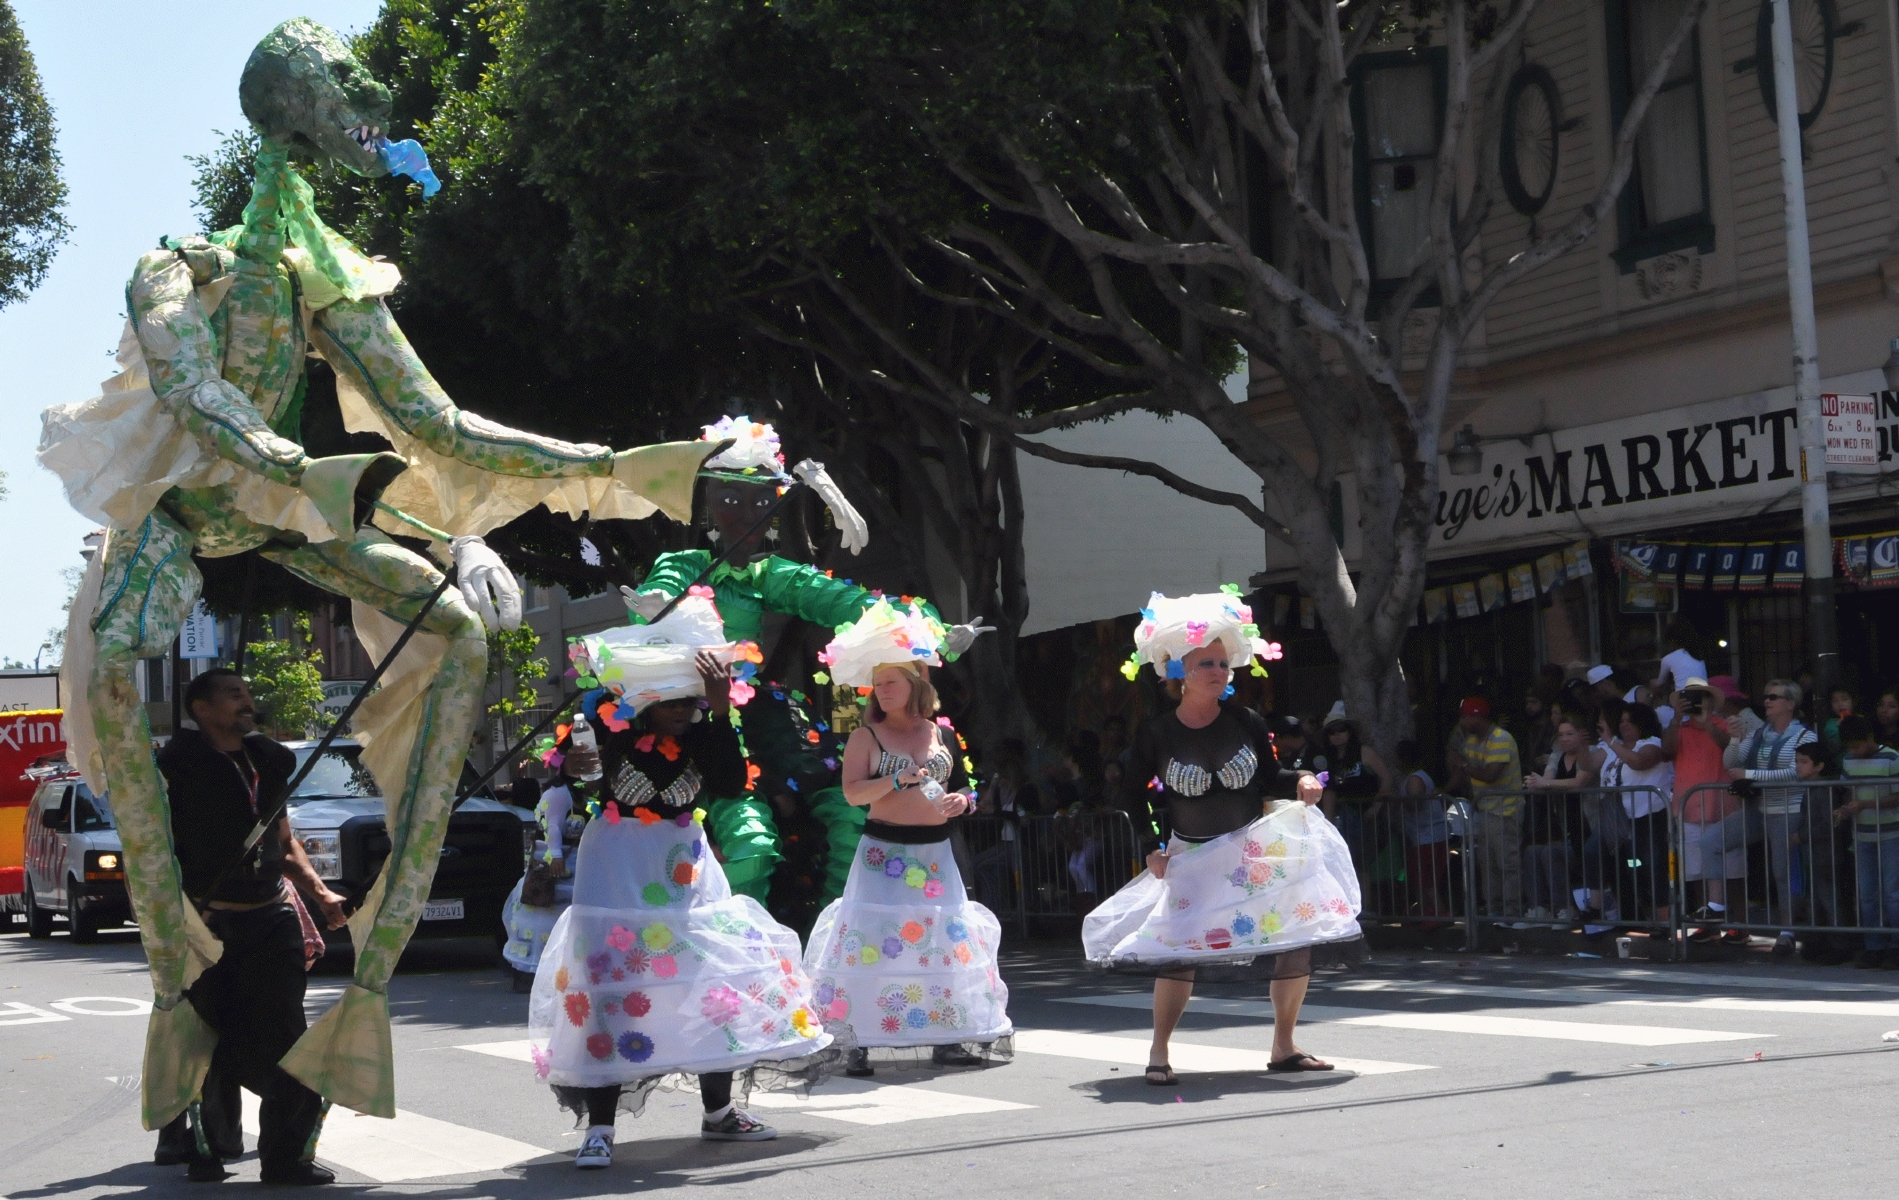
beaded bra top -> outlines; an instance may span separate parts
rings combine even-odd
[[[933,750],[925,759],[923,769],[939,783],[947,783],[954,768],[954,758],[938,735],[933,737]],[[891,777],[914,766],[914,760],[906,755],[892,752],[884,747],[878,738],[879,755],[873,777]]]
[[[624,806],[656,805],[679,810],[689,808],[702,788],[702,777],[695,767],[688,764],[674,780],[661,790],[646,774],[623,760],[618,766],[610,784],[615,800]]]
[[[1188,797],[1200,797],[1210,791],[1215,780],[1225,789],[1236,790],[1243,788],[1253,779],[1259,765],[1257,755],[1251,746],[1243,744],[1228,762],[1214,771],[1193,763],[1185,763],[1170,757],[1162,771],[1162,780],[1167,789],[1177,794]]]

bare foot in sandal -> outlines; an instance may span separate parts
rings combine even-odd
[[[1282,1059],[1269,1060],[1268,1067],[1269,1072],[1286,1072],[1329,1071],[1334,1069],[1334,1065],[1295,1048],[1292,1054]]]
[[[1148,1085],[1155,1086],[1174,1086],[1178,1084],[1178,1078],[1171,1066],[1164,1064],[1148,1065],[1145,1072],[1145,1080]]]

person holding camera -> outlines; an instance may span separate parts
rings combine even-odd
[[[1692,941],[1711,941],[1726,918],[1727,880],[1744,881],[1746,848],[1750,835],[1744,803],[1725,788],[1729,778],[1722,756],[1732,739],[1729,724],[1720,713],[1723,698],[1705,679],[1691,676],[1681,680],[1671,702],[1675,712],[1663,735],[1663,750],[1675,763],[1672,810],[1683,831],[1683,880],[1703,882],[1704,904],[1692,916],[1697,927],[1689,933]],[[1747,934],[1736,929],[1722,936],[1744,944]]]

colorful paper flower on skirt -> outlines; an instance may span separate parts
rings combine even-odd
[[[882,955],[877,947],[867,944],[861,948],[860,958],[863,965],[872,965],[881,960]]]
[[[545,1079],[549,1073],[551,1068],[551,1054],[546,1050],[538,1046],[530,1045],[530,1054],[537,1078]]]
[[[652,961],[652,969],[655,976],[662,979],[676,977],[678,970],[675,958],[669,954],[656,956]]]
[[[651,1038],[638,1031],[627,1031],[620,1036],[617,1043],[618,1053],[628,1061],[636,1063],[647,1061],[653,1054],[655,1045]],[[602,1038],[606,1035],[595,1035]]]
[[[586,1040],[585,1044],[589,1053],[596,1059],[605,1059],[613,1053],[614,1043],[613,1038],[605,1032],[592,1034]]]
[[[1253,933],[1256,927],[1252,918],[1244,914],[1239,914],[1234,917],[1231,923],[1232,933],[1237,937],[1248,937]]]
[[[882,940],[881,948],[883,955],[894,956],[901,954],[903,950],[903,944],[898,936],[888,936]]]
[[[926,897],[931,899],[940,898],[944,891],[943,884],[938,880],[928,880],[924,885],[923,890]]]
[[[631,931],[617,924],[609,933],[606,940],[612,948],[623,953],[629,950],[634,944],[637,936]]]
[[[890,878],[901,878],[905,877],[906,865],[904,859],[899,856],[892,855],[887,858],[884,868],[884,874]]]
[[[565,1009],[570,1023],[577,1027],[583,1025],[591,1009],[591,1000],[586,992],[572,992],[565,997]]]
[[[728,986],[718,985],[708,991],[702,1001],[702,1016],[713,1025],[727,1025],[738,1018],[743,1003],[740,994]]]
[[[623,1003],[623,1009],[629,1017],[640,1018],[648,1014],[651,1009],[651,1000],[642,992],[636,991],[628,994]]]
[[[791,1018],[792,1027],[800,1036],[808,1038],[815,1037],[819,1031],[809,1012],[803,1008],[799,1008],[792,1013]]]
[[[916,921],[909,921],[902,926],[899,932],[902,939],[907,943],[915,944],[921,941],[925,933],[924,927]]]
[[[655,951],[664,951],[672,944],[673,934],[668,926],[656,922],[645,927],[641,932],[641,938],[647,947]]]

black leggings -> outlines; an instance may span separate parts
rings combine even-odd
[[[588,1089],[585,1093],[590,1125],[615,1125],[618,1109],[618,1102],[623,1089],[618,1084]],[[698,1075],[704,1110],[709,1113],[722,1109],[731,1103],[733,1075],[730,1071]]]

